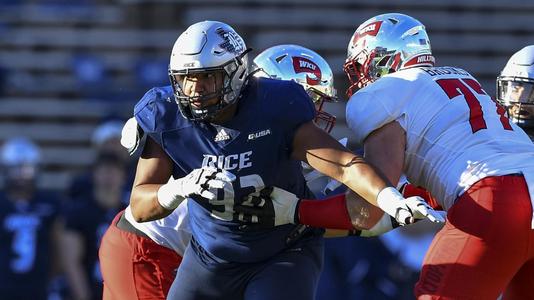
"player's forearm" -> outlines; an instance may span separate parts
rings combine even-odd
[[[309,151],[306,158],[308,162],[313,168],[334,179],[342,183],[360,195],[368,202],[376,206],[376,202],[377,196],[381,190],[391,185],[379,171],[368,163],[360,156],[354,154],[343,148],[342,147],[330,149],[322,149],[313,151]],[[324,158],[336,158],[333,160]]]
[[[353,153],[328,134],[315,126],[311,121],[300,126],[295,134],[293,145],[292,157],[296,159],[305,161],[312,167],[322,173],[344,184],[359,194],[366,200],[372,204],[377,205],[376,199],[379,192],[390,185],[386,178],[360,156]]]
[[[347,165],[344,166],[343,171],[343,177],[341,182],[347,186],[350,189],[355,192],[372,205],[378,206],[377,201],[377,196],[384,188],[392,186],[382,174],[379,170],[375,168],[359,156],[354,156]]]
[[[132,214],[137,222],[144,222],[151,221],[163,218],[169,215],[173,211],[164,208],[160,205],[158,201],[157,195],[159,188],[163,185],[159,184],[145,184],[136,186],[132,189],[132,193],[130,199],[130,203]]]

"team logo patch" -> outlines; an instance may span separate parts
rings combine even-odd
[[[365,36],[376,36],[378,33],[380,29],[382,22],[383,21],[377,21],[367,25],[355,33],[352,40],[352,44],[355,45],[358,41],[361,38]]]
[[[318,65],[314,62],[306,58],[302,57],[296,57],[292,57],[293,67],[296,73],[300,73],[304,72],[307,73],[306,78],[307,84],[312,85],[317,85],[320,83],[322,76],[321,70]],[[313,77],[308,76],[312,75]]]
[[[233,31],[226,31],[222,28],[217,28],[216,32],[224,41],[220,44],[218,45],[222,48],[231,53],[237,54],[241,53],[245,50],[244,43],[240,36],[236,33]]]
[[[271,134],[271,130],[270,129],[266,129],[254,133],[250,133],[248,136],[248,140],[255,140],[257,139]]]

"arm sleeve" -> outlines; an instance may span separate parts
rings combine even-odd
[[[333,196],[320,200],[310,200],[302,199],[299,203],[297,210],[298,218],[298,222],[301,224],[317,227],[331,229],[341,229],[350,230],[354,229],[348,212],[346,206],[345,193]]]

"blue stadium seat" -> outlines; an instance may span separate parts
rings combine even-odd
[[[136,80],[139,88],[145,90],[155,86],[163,86],[169,84],[168,73],[168,61],[161,59],[154,58],[152,59],[141,58],[136,64]]]
[[[98,98],[105,95],[109,82],[106,69],[102,59],[95,55],[83,54],[78,54],[73,57],[73,73],[75,76],[79,91],[84,98]]]

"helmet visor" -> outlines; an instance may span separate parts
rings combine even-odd
[[[224,71],[220,69],[218,70],[214,70],[190,73],[189,74],[171,73],[171,80],[183,95],[191,100],[200,97],[192,94],[199,94],[203,96],[202,98],[211,97],[222,94],[223,86]],[[198,89],[199,86],[203,88]]]
[[[516,78],[500,78],[497,82],[497,97],[500,102],[505,106],[509,106],[514,103],[530,104],[534,104],[534,80],[527,79],[523,79],[519,80]]]
[[[534,127],[534,80],[526,78],[510,77],[499,77],[497,81],[497,100],[506,107],[509,116],[512,121],[524,129]]]

